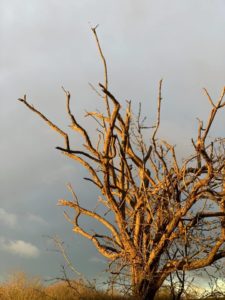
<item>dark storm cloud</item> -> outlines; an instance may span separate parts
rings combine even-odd
[[[123,0],[70,0],[66,1],[52,0],[1,0],[0,5],[0,85],[1,89],[0,106],[0,164],[1,168],[0,177],[0,222],[4,229],[1,235],[2,272],[17,266],[43,275],[54,276],[58,269],[60,259],[47,251],[43,235],[61,234],[71,245],[71,252],[80,269],[88,273],[91,261],[93,266],[92,274],[102,267],[102,263],[97,264],[96,253],[89,243],[78,237],[73,237],[71,226],[64,221],[61,208],[56,207],[57,198],[70,197],[65,185],[70,181],[86,205],[94,205],[96,191],[90,186],[80,180],[85,174],[80,167],[72,163],[53,148],[62,144],[60,137],[50,130],[35,116],[15,100],[26,93],[29,100],[67,131],[69,123],[65,114],[64,94],[61,89],[62,84],[72,92],[73,108],[82,124],[86,124],[91,133],[95,133],[94,128],[83,116],[85,109],[93,110],[102,103],[88,86],[88,82],[95,84],[103,80],[103,70],[90,27],[100,23],[99,34],[108,63],[110,75],[110,88],[124,104],[126,99],[133,99],[134,110],[142,100],[144,111],[150,114],[149,123],[153,125],[158,81],[164,77],[162,135],[175,143],[181,142],[180,153],[187,152],[187,146],[196,129],[196,116],[206,118],[209,106],[201,90],[203,86],[208,87],[214,98],[218,97],[220,91],[224,84],[225,74],[225,19],[225,1],[187,0],[153,0],[149,1]],[[215,129],[222,135],[224,124],[224,119],[220,115]],[[28,253],[39,253],[31,260],[21,255],[26,248]],[[5,249],[12,249],[8,254]]]

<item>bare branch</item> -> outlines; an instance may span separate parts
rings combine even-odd
[[[42,119],[47,123],[50,128],[57,132],[63,137],[65,142],[65,146],[67,150],[70,150],[69,139],[67,133],[66,133],[57,126],[52,122],[44,115],[32,105],[28,103],[26,99],[26,95],[24,95],[24,98],[19,98],[18,100],[24,104],[32,111],[38,115]]]
[[[158,98],[158,103],[157,116],[157,120],[156,124],[155,129],[152,136],[152,140],[155,141],[155,138],[160,125],[160,119],[161,111],[161,107],[162,95],[161,97],[162,86],[163,80],[161,79],[159,83]]]
[[[98,25],[94,27],[93,26],[92,31],[93,33],[95,38],[100,55],[103,62],[104,70],[104,78],[105,80],[104,87],[107,91],[108,89],[108,76],[107,65],[106,60],[102,51],[100,43],[98,38],[97,31],[96,32]],[[105,94],[105,100],[107,111],[108,117],[110,117],[110,108],[108,100],[108,96],[109,95]]]

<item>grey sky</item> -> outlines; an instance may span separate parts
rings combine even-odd
[[[145,111],[150,116],[149,123],[153,123],[158,82],[164,77],[162,135],[179,144],[181,153],[185,153],[185,149],[197,126],[196,117],[205,118],[209,109],[208,103],[202,92],[202,87],[207,87],[213,98],[217,98],[225,82],[225,0],[69,0],[65,1],[53,0],[0,0],[0,86],[1,90],[0,103],[0,164],[1,168],[0,177],[0,245],[1,277],[11,270],[21,268],[31,273],[54,277],[58,274],[61,258],[46,249],[50,247],[44,235],[59,234],[70,246],[70,250],[73,260],[80,271],[92,275],[104,268],[91,244],[72,234],[71,227],[63,218],[62,209],[56,206],[57,198],[70,197],[66,189],[66,183],[71,181],[83,203],[95,205],[95,191],[79,178],[85,174],[81,168],[69,161],[53,148],[61,143],[61,139],[47,128],[40,120],[15,100],[26,93],[29,100],[65,129],[69,123],[66,119],[64,97],[61,86],[71,91],[74,110],[81,123],[89,125],[82,117],[86,108],[91,110],[101,106],[100,101],[89,87],[88,81],[95,85],[103,79],[103,70],[90,27],[100,23],[98,32],[108,63],[110,78],[110,89],[124,104],[126,99],[131,99],[135,108],[141,100]],[[214,128],[222,136],[225,123],[224,117],[220,114]]]

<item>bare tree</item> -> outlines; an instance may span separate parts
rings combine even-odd
[[[71,129],[83,136],[84,144],[82,150],[72,146],[70,134],[61,129],[27,101],[26,96],[19,100],[42,119],[64,139],[64,146],[57,147],[64,155],[82,165],[91,176],[85,180],[92,182],[101,192],[100,202],[108,211],[104,214],[100,214],[95,210],[91,210],[82,206],[72,189],[73,201],[59,200],[59,205],[69,208],[75,213],[73,219],[65,212],[65,216],[72,224],[74,232],[90,240],[101,254],[109,260],[113,274],[124,274],[128,276],[133,293],[142,299],[154,299],[156,293],[163,283],[172,273],[180,271],[184,274],[188,271],[200,269],[208,266],[225,257],[225,150],[224,139],[220,138],[210,141],[208,136],[216,115],[225,105],[224,99],[225,87],[217,102],[213,101],[206,89],[205,92],[211,108],[207,122],[199,121],[197,137],[192,141],[193,152],[187,159],[180,161],[177,157],[175,146],[157,137],[160,124],[162,93],[162,79],[159,84],[157,119],[154,127],[146,127],[141,118],[141,109],[136,119],[131,109],[131,102],[127,102],[125,114],[121,110],[121,104],[108,88],[107,65],[99,43],[95,27],[93,31],[103,61],[105,73],[105,83],[99,85],[103,93],[106,109],[106,114],[96,111],[86,114],[97,122],[99,135],[98,141],[89,135],[86,129],[80,124],[70,108],[71,94],[64,89],[66,100],[67,113],[71,123]],[[105,231],[101,233],[94,233],[85,229],[78,220],[82,215],[90,217],[105,227]],[[146,141],[144,130],[150,130],[150,138]]]

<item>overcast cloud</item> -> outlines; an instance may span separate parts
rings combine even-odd
[[[101,106],[101,101],[89,86],[89,82],[95,85],[103,80],[103,70],[90,27],[100,23],[98,32],[104,52],[107,58],[110,76],[110,89],[124,104],[126,99],[131,99],[135,110],[141,100],[145,112],[149,115],[148,122],[153,125],[156,106],[157,85],[160,79],[164,78],[162,122],[161,135],[179,146],[180,155],[187,154],[190,140],[194,136],[197,126],[196,116],[205,119],[209,110],[208,102],[202,92],[202,87],[207,87],[214,100],[218,98],[225,81],[225,0],[65,0],[0,0],[0,86],[1,90],[0,103],[0,167],[0,224],[2,229],[0,242],[1,276],[13,269],[18,268],[34,274],[55,277],[60,269],[61,258],[51,251],[52,247],[46,237],[58,234],[69,244],[69,252],[79,271],[91,276],[104,269],[104,265],[89,242],[73,235],[70,225],[64,220],[62,208],[55,206],[59,198],[71,198],[65,186],[70,181],[85,205],[95,206],[96,192],[92,186],[81,180],[86,174],[79,166],[72,163],[55,150],[55,146],[63,145],[61,139],[20,103],[16,99],[26,94],[29,100],[66,130],[70,122],[66,120],[64,95],[61,89],[62,85],[72,93],[72,107],[81,123],[86,125],[91,133],[95,133],[93,126],[83,118],[86,109],[91,110]],[[225,118],[220,114],[211,134],[224,135]]]

